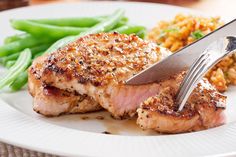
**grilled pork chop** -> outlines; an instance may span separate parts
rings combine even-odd
[[[28,72],[29,76],[28,83],[28,87],[30,94],[34,97],[33,102],[33,109],[38,113],[42,114],[46,116],[57,116],[62,114],[75,113],[83,113],[100,110],[102,107],[92,98],[86,95],[81,95],[75,92],[69,92],[65,90],[59,89],[55,87],[43,85],[39,80],[34,77],[34,70],[33,72],[32,70]],[[42,60],[43,57],[38,57],[35,62]]]
[[[137,86],[130,86],[123,84],[127,79],[153,64],[159,61],[167,56],[171,53],[165,49],[160,47],[153,43],[141,39],[134,35],[129,35],[131,36],[115,33],[101,33],[97,34],[92,34],[83,37],[63,48],[47,55],[45,59],[36,61],[34,63],[29,70],[34,77],[46,86],[51,86],[71,92],[75,92],[81,95],[87,95],[92,98],[111,113],[116,118],[121,118],[127,116],[133,116],[141,102],[151,96],[154,96],[160,89],[158,84],[152,84]]]
[[[223,124],[225,120],[223,112],[225,105],[225,101],[226,97],[220,94],[204,78],[198,85],[190,97],[185,107],[181,112],[177,112],[178,106],[174,103],[175,95],[183,78],[184,72],[160,83],[155,83],[137,86],[125,85],[125,80],[164,58],[170,54],[167,50],[160,47],[154,44],[143,40],[134,35],[127,36],[116,33],[102,33],[98,34],[94,34],[83,37],[65,47],[54,52],[46,55],[39,59],[35,60],[29,70],[29,88],[34,98],[35,104],[34,110],[55,115],[63,111],[68,112],[72,111],[70,105],[64,108],[61,102],[67,102],[67,104],[74,104],[73,101],[80,102],[81,97],[86,96],[82,102],[86,101],[84,108],[88,105],[92,105],[90,109],[98,108],[99,104],[106,109],[116,118],[122,118],[126,116],[133,116],[137,110],[138,114],[137,123],[144,129],[153,129],[160,132],[167,133],[177,133],[205,129]],[[50,106],[51,102],[50,97],[52,95],[52,101],[59,100],[55,104]]]
[[[181,112],[177,112],[179,106],[175,104],[174,98],[177,92],[179,85],[183,78],[183,72],[176,77],[171,78],[168,80],[160,83],[161,88],[159,92],[154,96],[149,98],[142,103],[140,108],[137,110],[138,114],[137,124],[144,129],[152,129],[162,133],[177,133],[194,131],[201,130],[221,125],[225,122],[225,117],[223,112],[225,108],[226,101],[226,97],[216,91],[216,89],[205,79],[201,80],[197,86],[192,93],[185,106]]]

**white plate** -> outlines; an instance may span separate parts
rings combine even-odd
[[[15,93],[0,93],[0,140],[9,143],[38,151],[67,156],[72,156],[107,157],[112,156],[116,157],[129,156],[147,156],[151,157],[172,156],[178,157],[189,156],[236,155],[236,116],[235,112],[236,108],[235,101],[236,87],[231,87],[227,93],[228,97],[227,110],[228,123],[223,126],[203,131],[192,133],[173,135],[158,135],[153,132],[143,131],[136,126],[134,120],[128,120],[120,121],[111,119],[108,113],[101,112],[84,115],[69,115],[56,118],[45,118],[37,114],[32,111],[32,99],[29,95],[26,90]],[[197,13],[191,10],[178,7],[157,4],[139,3],[109,2],[92,2],[88,3],[60,4],[53,5],[35,6],[11,10],[0,13],[0,22],[1,26],[0,39],[0,43],[6,36],[16,33],[11,28],[9,24],[9,19],[14,18],[31,18],[81,16],[92,16],[112,13],[116,8],[124,8],[131,22],[134,23],[147,26],[149,28],[153,27],[159,20],[172,18],[178,13]],[[103,131],[109,131],[117,135],[110,135],[102,134]],[[95,118],[99,115],[103,115],[106,120],[99,120]],[[82,120],[86,116],[90,118],[86,120]]]

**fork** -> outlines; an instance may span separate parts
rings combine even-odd
[[[178,111],[181,111],[186,103],[188,99],[188,98],[199,81],[204,75],[209,70],[216,64],[225,57],[231,54],[236,51],[236,37],[232,36],[226,36],[228,37],[221,38],[211,43],[191,66],[186,75],[180,86],[179,90],[178,90],[176,98],[176,102],[179,106]]]

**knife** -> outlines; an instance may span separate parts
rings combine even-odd
[[[135,85],[146,84],[150,83],[157,82],[164,80],[175,74],[184,70],[188,70],[193,63],[199,56],[210,43],[221,37],[236,35],[236,18],[228,23],[208,34],[202,38],[187,46],[166,58],[159,62],[154,64],[150,67],[142,71],[126,81],[126,84],[131,85]]]

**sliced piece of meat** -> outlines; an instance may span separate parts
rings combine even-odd
[[[35,78],[32,73],[29,72],[28,87],[30,93],[33,97],[33,108],[36,112],[46,116],[57,116],[62,114],[79,113],[83,113],[95,111],[102,109],[102,108],[93,98],[89,97],[86,95],[81,95],[77,93],[73,92],[69,92],[64,90],[59,89],[55,87],[42,85],[40,81],[36,79]]]
[[[39,89],[39,92],[37,92],[33,100],[33,108],[36,112],[46,116],[58,116],[62,114],[83,113],[84,113],[101,110],[103,108],[89,96],[76,94],[64,91],[54,87],[44,87],[41,89]]]
[[[38,60],[34,62],[29,71],[43,84],[72,92],[75,91],[80,94],[90,96],[104,108],[108,110],[115,118],[122,118],[126,116],[133,116],[136,112],[136,110],[140,103],[149,97],[155,95],[159,90],[159,84],[153,84],[138,86],[128,86],[124,84],[126,80],[146,68],[166,57],[171,53],[165,49],[160,47],[155,44],[141,39],[134,35],[126,35],[115,33],[100,33],[98,34],[92,34],[83,37],[63,48],[46,56],[44,60]]]
[[[226,97],[216,91],[216,89],[205,79],[201,80],[191,95],[182,111],[178,113],[178,106],[175,102],[175,96],[177,92],[180,83],[182,79],[183,74],[180,74],[177,79],[173,78],[170,79],[161,83],[162,87],[157,95],[149,98],[141,104],[141,107],[137,110],[138,114],[137,124],[144,129],[150,129],[155,130],[162,133],[178,133],[195,131],[210,128],[224,124],[225,120],[224,111],[226,103]]]

